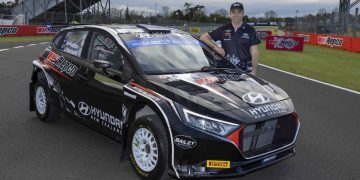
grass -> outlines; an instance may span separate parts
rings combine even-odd
[[[26,36],[10,37],[0,37],[0,42],[25,42],[42,41],[51,41],[53,37],[52,35],[50,36]]]
[[[356,91],[360,91],[360,54],[339,50],[309,45],[305,45],[304,52],[291,52],[287,51],[265,50],[265,43],[263,43],[259,46],[260,54],[260,63],[293,73],[314,79],[351,89]]]

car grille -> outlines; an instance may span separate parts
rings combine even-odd
[[[263,122],[260,122],[255,124],[247,125],[240,134],[239,143],[239,147],[240,149],[246,157],[256,156],[256,155],[265,153],[269,151],[274,150],[286,145],[290,144],[294,139],[296,134],[297,128],[297,124],[296,120],[293,115],[289,115],[281,117],[275,119],[271,119]]]

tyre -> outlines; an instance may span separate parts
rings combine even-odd
[[[33,100],[34,98],[35,110],[38,118],[43,121],[50,122],[55,121],[60,115],[60,111],[52,104],[51,103],[51,97],[49,92],[50,90],[48,87],[47,81],[45,76],[43,72],[39,72],[37,76],[38,76],[37,82],[35,88],[34,95]]]
[[[168,172],[169,168],[168,167],[168,140],[166,132],[161,120],[158,116],[154,115],[155,116],[147,116],[139,117],[131,126],[129,130],[128,143],[129,155],[130,163],[133,168],[142,179],[148,179],[150,180],[159,179],[161,180],[170,179]]]

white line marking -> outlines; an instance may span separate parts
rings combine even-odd
[[[325,85],[333,87],[339,89],[353,93],[360,95],[360,92],[355,91],[353,90],[338,86],[328,83],[313,79],[299,75],[292,73],[282,70],[268,66],[267,65],[259,64],[261,66],[274,70],[284,73],[295,76],[301,78],[315,82]]]
[[[38,44],[36,44],[29,44],[26,46],[34,46]]]
[[[6,51],[10,49],[0,49],[0,53],[2,51]]]
[[[17,46],[13,48],[15,48],[15,49],[24,47],[26,46]]]
[[[49,42],[41,42],[43,43],[38,43],[41,44],[47,44]]]

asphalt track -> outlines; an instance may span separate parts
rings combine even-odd
[[[12,180],[27,179],[47,180],[52,179],[84,179],[88,180],[111,179],[138,179],[128,162],[119,163],[119,154],[120,144],[88,128],[65,116],[53,123],[43,123],[37,119],[35,113],[28,111],[28,83],[30,79],[32,60],[37,58],[46,45],[38,42],[30,43],[0,43],[0,179]],[[360,117],[360,95],[345,91],[262,67],[259,67],[259,76],[276,84],[286,90],[294,102],[301,120],[301,129],[297,143],[296,156],[269,167],[235,179],[252,180],[264,179],[271,180],[360,180]],[[25,47],[13,48],[20,45]],[[33,43],[37,45],[25,46]]]

